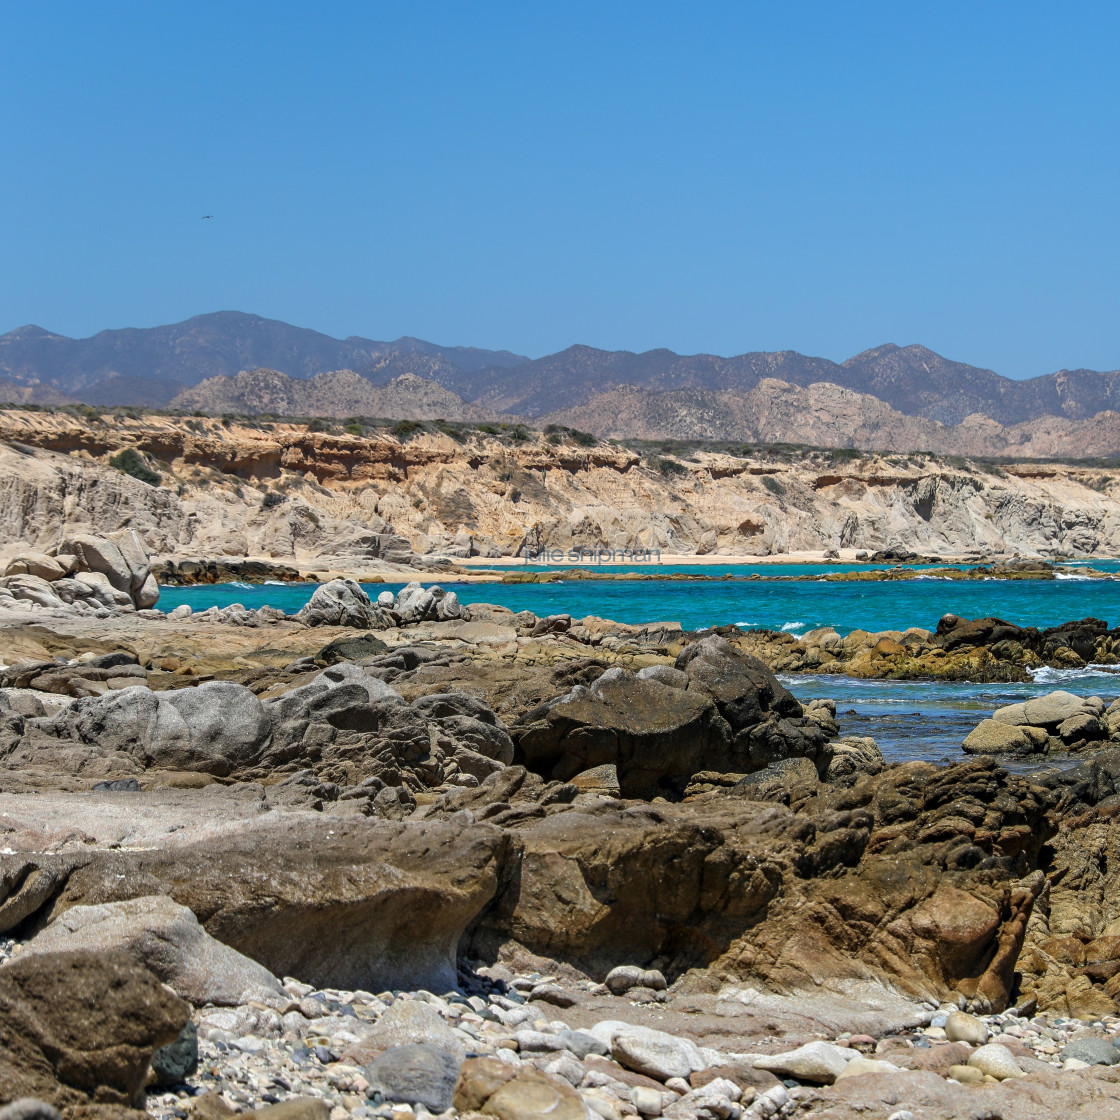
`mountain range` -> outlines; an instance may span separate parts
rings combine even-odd
[[[1079,423],[1120,408],[1120,371],[1067,370],[1022,381],[945,358],[920,345],[881,345],[839,363],[790,351],[745,353],[737,356],[681,355],[665,349],[644,352],[604,351],[580,344],[536,360],[509,351],[438,345],[408,337],[385,343],[354,336],[343,339],[257,316],[228,311],[198,316],[177,324],[146,329],[105,330],[88,339],[72,339],[29,325],[0,336],[0,400],[54,404],[70,399],[97,405],[171,406],[207,412],[233,411],[336,415],[443,416],[449,420],[504,416],[539,422],[558,417],[602,434],[659,438],[727,438],[731,427],[747,438],[760,438],[758,426],[748,423],[781,384],[806,391],[795,399],[826,407],[821,391],[809,392],[811,386],[831,385],[887,406],[888,428],[899,430],[894,414],[932,423],[910,428],[912,440],[981,416],[1005,428],[1051,417]],[[866,407],[844,396],[846,411]],[[878,427],[883,427],[882,409],[872,407]],[[1115,424],[1097,422],[1095,430],[1111,431]],[[797,409],[785,394],[782,407]]]

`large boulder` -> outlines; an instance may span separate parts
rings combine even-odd
[[[319,987],[371,990],[423,988],[440,993],[456,987],[456,953],[463,931],[492,898],[512,849],[509,837],[490,824],[472,822],[468,813],[447,821],[396,822],[362,817],[324,817],[317,814],[273,811],[237,829],[216,833],[188,844],[133,851],[107,849],[0,854],[0,933],[33,916],[40,921],[48,911],[56,923],[75,906],[97,906],[163,893],[195,914],[209,935],[280,976],[296,976]]]
[[[966,619],[947,613],[938,621],[934,643],[948,652],[966,646],[990,646],[1001,641],[1010,641],[1025,645],[1033,644],[1039,635],[1037,630],[1024,628],[997,618]]]
[[[261,760],[262,777],[284,767],[291,769],[312,765],[331,780],[349,784],[375,776],[394,786],[406,781],[405,772],[420,772],[435,779],[431,784],[442,782],[442,765],[432,757],[432,742],[424,716],[410,707],[390,686],[349,663],[341,663],[324,671],[313,681],[264,704],[274,729],[271,747]],[[417,779],[416,789],[428,783]]]
[[[73,555],[77,561],[77,569],[82,572],[94,572],[104,574],[115,589],[127,593],[132,591],[133,571],[117,544],[111,540],[85,533],[74,533],[65,535],[57,550],[60,555]]]
[[[49,582],[64,578],[72,569],[71,564],[58,558],[37,552],[26,552],[12,559],[5,568],[3,575],[8,576],[20,574],[32,575]]]
[[[54,751],[61,759],[81,759],[82,768],[102,776],[117,770],[126,773],[152,769],[199,771],[224,776],[255,763],[271,739],[271,725],[259,700],[249,689],[231,682],[208,682],[194,688],[157,694],[144,687],[129,687],[100,696],[80,699],[54,716],[28,721],[29,733],[23,746],[28,761],[43,761],[44,754]],[[87,749],[78,753],[72,748],[79,743]]]
[[[1008,754],[1022,756],[1046,752],[1048,737],[1044,731],[1039,735],[1036,728],[1008,724],[997,719],[987,719],[978,724],[964,740],[963,751],[972,754]]]
[[[0,968],[0,1101],[33,1097],[68,1113],[95,1105],[135,1106],[139,1103],[153,1051],[174,1041],[189,1019],[190,1007],[162,984],[154,974],[124,953],[69,952],[20,956]]]
[[[674,671],[633,674],[619,667],[609,669],[589,686],[580,685],[526,714],[513,734],[527,764],[542,775],[565,781],[586,770],[608,764],[615,764],[622,797],[680,796],[692,777],[699,772],[746,774],[791,757],[808,758],[820,772],[826,771],[831,758],[828,733],[817,720],[805,718],[801,705],[758,660],[741,653],[724,640],[715,636],[691,645],[678,658]]]
[[[622,796],[650,798],[682,787],[696,770],[720,768],[708,762],[715,756],[726,756],[731,740],[731,731],[708,696],[667,686],[655,680],[639,679],[622,669],[611,669],[589,687],[582,685],[527,715],[514,730],[516,744],[531,770],[563,782],[586,770],[608,764],[615,764]]]
[[[276,978],[261,965],[209,936],[191,911],[163,894],[100,905],[83,905],[70,908],[23,946],[23,955],[83,950],[96,951],[121,950],[147,967],[181,997],[198,1007],[207,1004],[238,1006],[253,1000],[284,1007],[291,999]]]
[[[328,625],[333,626],[346,626],[361,629],[386,629],[394,624],[387,614],[375,606],[357,582],[351,579],[335,579],[317,587],[309,602],[296,614],[296,618],[310,626]]]

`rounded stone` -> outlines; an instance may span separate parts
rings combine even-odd
[[[985,1075],[1000,1081],[1025,1076],[1011,1052],[1000,1043],[989,1043],[980,1047],[970,1056],[968,1064]]]
[[[977,1017],[958,1010],[950,1013],[947,1017],[944,1029],[946,1038],[951,1042],[964,1042],[974,1045],[981,1045],[987,1042],[989,1037],[989,1030],[986,1024]]]
[[[1059,1052],[1059,1059],[1064,1062],[1073,1059],[1092,1065],[1114,1065],[1120,1062],[1120,1053],[1110,1039],[1084,1038],[1072,1041]]]

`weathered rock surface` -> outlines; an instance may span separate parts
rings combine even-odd
[[[164,987],[154,975],[125,954],[76,952],[35,955],[5,964],[0,970],[0,1099],[7,1101],[31,1097],[75,1115],[111,1117],[138,1103],[154,1050],[175,1040],[189,1017],[189,1006]]]
[[[63,533],[61,543],[49,553],[26,551],[9,561],[0,580],[0,607],[36,607],[63,613],[114,610],[151,609],[159,599],[159,587],[151,572],[151,561],[143,540],[135,530],[123,529],[107,537],[83,533]]]
[[[24,955],[76,951],[123,951],[151,970],[179,996],[197,1006],[208,1004],[235,1006],[255,1000],[284,1007],[290,999],[276,978],[260,965],[206,934],[191,911],[166,897],[158,895],[99,905],[70,907],[24,947]]]
[[[1082,697],[1061,690],[997,709],[991,719],[983,721],[969,734],[963,745],[965,752],[1021,755],[1076,752],[1106,748],[1120,740],[1120,701],[1107,708],[1099,697]]]
[[[270,813],[206,841],[143,851],[66,851],[56,854],[0,854],[0,878],[7,895],[0,903],[0,922],[7,930],[31,916],[59,920],[74,906],[97,906],[164,893],[196,914],[207,934],[278,975],[302,976],[314,983],[355,988],[427,987],[440,992],[455,984],[455,952],[463,930],[493,896],[509,842],[497,828],[464,820],[399,823],[355,817],[323,818],[317,814]]]

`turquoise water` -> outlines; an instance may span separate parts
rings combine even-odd
[[[966,617],[997,616],[1022,625],[1048,626],[1091,615],[1120,626],[1120,581],[1087,579],[953,581],[926,574],[917,580],[849,583],[793,582],[765,578],[747,581],[576,581],[547,584],[518,584],[438,582],[466,603],[487,602],[539,614],[569,613],[576,617],[592,615],[633,624],[675,620],[689,630],[734,623],[746,627],[762,627],[800,634],[826,624],[845,634],[854,629],[881,630],[918,626],[933,629],[941,615],[950,612]],[[165,610],[186,602],[196,609],[238,602],[249,608],[270,604],[294,613],[307,601],[315,585],[301,584],[252,586],[235,583],[164,589],[158,606]],[[399,590],[401,584],[367,584],[371,597],[383,590]]]

